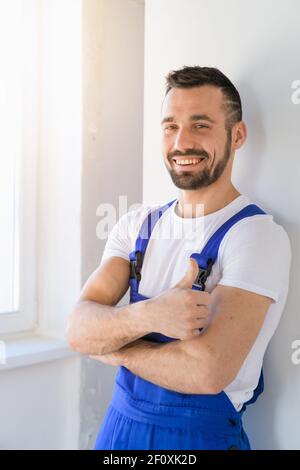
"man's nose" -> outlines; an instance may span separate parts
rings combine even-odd
[[[183,152],[188,149],[193,149],[195,145],[195,144],[192,137],[190,133],[187,129],[181,129],[177,131],[174,143],[174,150],[177,150]]]

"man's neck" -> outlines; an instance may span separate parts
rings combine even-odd
[[[178,203],[176,210],[177,215],[184,218],[192,218],[210,214],[221,209],[230,203],[239,196],[241,195],[232,184],[226,190],[222,190],[212,185],[207,187],[189,191],[185,190],[179,190]]]

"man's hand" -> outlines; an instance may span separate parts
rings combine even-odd
[[[159,344],[154,343],[144,340],[139,339],[131,343],[126,345],[117,351],[102,355],[89,355],[90,358],[104,363],[115,366],[126,366],[128,361],[131,350],[137,351],[139,348],[144,351],[147,349],[151,349],[159,347]]]
[[[151,331],[160,333],[173,338],[184,340],[192,338],[200,335],[200,328],[207,326],[210,311],[211,295],[207,292],[193,290],[192,286],[198,274],[198,266],[196,261],[190,257],[188,268],[185,275],[174,287],[151,299],[144,301],[146,306],[144,313],[144,320],[148,319]]]
[[[117,351],[103,355],[91,355],[89,356],[90,358],[98,361],[103,363],[115,366],[123,366],[124,364],[124,357],[120,350]]]

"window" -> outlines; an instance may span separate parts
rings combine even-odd
[[[80,290],[81,282],[81,264],[80,217],[82,136],[82,58],[81,53],[82,31],[82,0],[0,0],[0,215],[1,230],[0,235],[0,335],[33,330],[36,334],[63,335],[67,316]]]
[[[38,5],[36,0],[0,0],[0,128],[1,132],[0,143],[0,220],[1,224],[0,243],[0,334],[30,329],[34,326],[36,317],[35,299],[36,295],[35,274],[36,259],[35,220],[36,206],[36,167],[38,148],[37,128],[38,118],[37,94],[38,64]]]

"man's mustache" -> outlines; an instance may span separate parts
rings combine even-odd
[[[192,150],[187,151],[184,153],[182,153],[178,151],[173,152],[168,154],[168,159],[170,159],[174,157],[188,157],[195,156],[205,158],[209,158],[209,154],[207,152],[199,150],[192,149]]]

